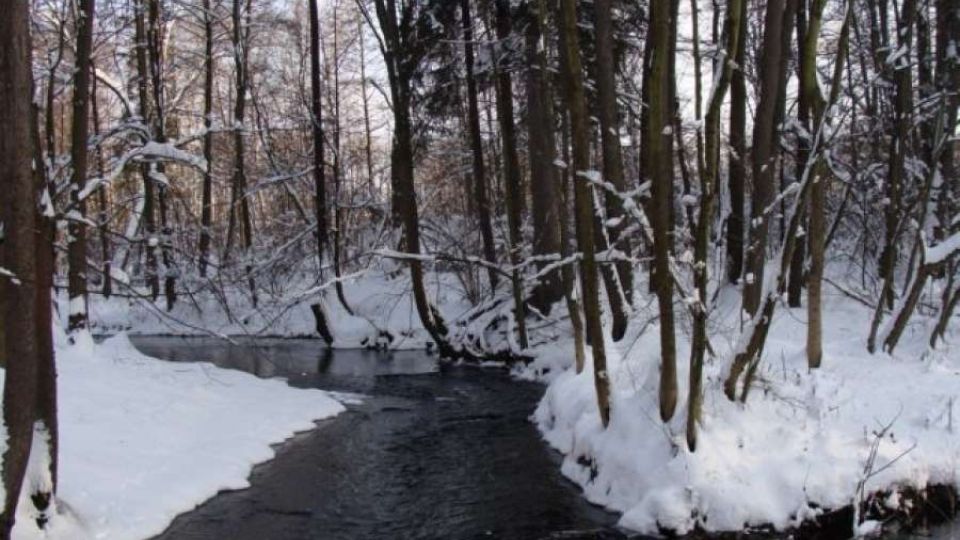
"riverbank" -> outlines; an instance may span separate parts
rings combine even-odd
[[[331,347],[340,349],[375,348],[394,350],[421,350],[430,346],[432,341],[420,322],[410,291],[410,282],[406,272],[392,272],[387,261],[368,271],[341,281],[348,308],[344,306],[331,283],[321,286],[315,282],[315,276],[305,276],[293,283],[286,283],[272,295],[269,288],[260,292],[256,307],[245,290],[218,289],[215,281],[208,282],[199,290],[189,293],[181,292],[173,308],[168,310],[162,297],[155,303],[149,302],[138,290],[135,295],[127,286],[109,299],[95,294],[90,297],[89,311],[93,332],[107,334],[125,332],[135,335],[238,337],[297,337],[324,338],[312,306],[322,306],[324,330],[332,337]],[[469,311],[472,306],[462,297],[460,285],[452,274],[431,274],[430,287],[432,304],[448,319],[452,320]],[[67,301],[61,296],[61,304]]]
[[[56,328],[56,351],[59,374],[60,446],[59,506],[53,513],[48,532],[41,535],[33,523],[29,502],[21,503],[14,536],[17,540],[48,539],[108,538],[112,540],[141,539],[161,532],[175,516],[194,507],[221,490],[245,488],[253,465],[273,458],[274,446],[297,432],[315,428],[315,421],[344,412],[344,406],[324,391],[291,388],[282,380],[269,380],[203,363],[181,364],[162,362],[139,353],[122,334],[98,345],[82,334],[72,346]]]
[[[545,440],[564,456],[561,472],[580,486],[589,501],[622,514],[620,525],[646,534],[716,533],[751,530],[797,530],[857,506],[857,533],[874,531],[884,513],[912,513],[917,507],[915,495],[932,486],[957,489],[960,452],[957,399],[960,395],[960,340],[954,331],[935,351],[925,345],[931,320],[920,315],[909,325],[896,355],[867,354],[864,340],[872,313],[869,307],[830,287],[824,291],[824,367],[810,373],[805,360],[806,310],[779,308],[748,403],[729,403],[720,387],[739,333],[740,291],[729,287],[720,291],[713,306],[710,331],[716,356],[706,361],[704,406],[698,452],[688,452],[684,439],[689,343],[685,318],[677,329],[679,405],[671,422],[663,424],[658,413],[659,345],[656,306],[647,300],[636,305],[626,337],[618,343],[606,342],[613,414],[609,428],[603,430],[596,407],[590,352],[584,373],[573,373],[573,345],[564,306],[558,303],[549,317],[531,318],[531,364],[513,366],[514,376],[544,381],[548,388],[533,417]],[[232,316],[224,316],[223,303],[210,296],[203,310],[183,299],[169,316],[150,305],[118,298],[94,302],[90,310],[96,325],[108,331],[115,323],[132,332],[151,333],[317,336],[309,297],[265,298],[255,310],[238,294],[228,302]],[[344,290],[355,315],[348,314],[331,290],[321,296],[336,348],[367,347],[418,349],[430,343],[411,302],[406,275],[381,272],[346,281]],[[430,274],[427,281],[431,299],[457,336],[484,345],[484,350],[518,352],[510,337],[510,303],[472,309],[449,274]]]
[[[686,385],[681,383],[677,412],[667,425],[660,421],[658,409],[659,341],[656,321],[632,330],[620,343],[607,342],[612,408],[610,425],[603,429],[596,406],[592,365],[577,375],[572,368],[568,345],[556,344],[542,350],[536,362],[519,372],[524,376],[546,379],[550,385],[533,418],[547,441],[564,455],[562,472],[581,487],[590,501],[623,514],[620,525],[646,534],[714,533],[751,530],[797,530],[838,509],[860,507],[855,533],[864,535],[877,529],[882,516],[898,512],[911,515],[918,504],[915,495],[932,486],[960,488],[960,417],[960,343],[953,334],[936,351],[926,348],[927,322],[919,317],[895,355],[867,354],[862,337],[871,317],[868,309],[837,294],[826,297],[823,368],[809,372],[804,352],[805,310],[782,310],[776,316],[758,374],[758,382],[745,404],[728,402],[720,389],[736,337],[737,295],[731,289],[719,295],[714,321],[714,342],[718,357],[706,362],[703,416],[697,452],[689,452],[685,443]],[[678,380],[687,381],[689,345],[682,331],[678,333]]]

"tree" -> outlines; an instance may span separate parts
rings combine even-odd
[[[247,186],[245,155],[244,128],[246,102],[249,85],[248,64],[250,37],[250,24],[251,0],[233,0],[232,15],[232,40],[235,68],[235,99],[233,113],[233,127],[234,165],[231,186],[231,201],[225,250],[223,258],[224,262],[228,261],[236,226],[238,209],[240,214],[241,234],[245,256],[249,257],[252,244],[252,221]],[[258,301],[255,283],[252,273],[252,267],[248,262],[245,269],[252,302],[255,308]]]
[[[211,238],[212,214],[212,191],[213,133],[211,132],[213,123],[213,94],[215,67],[215,63],[213,46],[214,42],[214,34],[213,25],[214,19],[210,0],[203,0],[202,9],[202,15],[204,31],[204,69],[203,122],[205,131],[203,138],[203,154],[206,166],[203,176],[201,211],[201,224],[198,250],[199,254],[198,268],[201,277],[206,277]]]
[[[561,0],[561,21],[560,28],[562,59],[562,72],[565,83],[565,102],[570,118],[572,146],[575,217],[577,242],[581,256],[580,273],[587,338],[592,348],[593,366],[599,413],[604,426],[608,425],[610,414],[609,391],[609,375],[606,368],[605,346],[600,314],[597,272],[594,244],[594,203],[592,189],[589,183],[590,169],[588,124],[579,41],[577,33],[577,12],[575,0]]]
[[[324,136],[322,122],[322,95],[320,59],[319,9],[318,0],[309,0],[310,42],[310,71],[313,166],[312,174],[314,182],[314,203],[316,226],[317,250],[318,263],[321,269],[323,265],[323,257],[327,240],[325,172],[324,159]]]
[[[525,42],[527,113],[527,136],[530,179],[531,212],[533,224],[533,242],[532,249],[534,256],[547,257],[561,253],[560,194],[556,168],[551,165],[555,162],[555,147],[553,98],[548,75],[547,53],[543,38],[543,22],[546,16],[543,9],[532,2],[527,3]],[[549,314],[552,304],[564,296],[561,271],[545,269],[549,262],[541,260],[538,264],[538,271],[542,276],[532,292],[531,304],[539,311]]]
[[[373,0],[377,23],[373,21],[361,0],[357,1],[371,29],[379,28],[378,42],[387,70],[394,124],[391,154],[391,184],[393,188],[393,214],[402,226],[403,246],[410,271],[414,299],[421,322],[436,344],[442,355],[453,357],[456,353],[447,341],[447,329],[440,315],[429,302],[423,280],[423,268],[420,256],[420,236],[418,211],[414,179],[413,125],[411,119],[411,109],[413,104],[414,80],[421,62],[435,43],[438,36],[431,31],[439,9],[451,9],[449,4],[422,6],[415,2],[405,3],[398,7],[393,0]],[[447,19],[441,13],[439,19]]]
[[[913,121],[913,92],[912,71],[902,66],[894,65],[894,101],[893,106],[894,130],[890,145],[886,183],[885,230],[883,249],[880,260],[880,276],[883,282],[871,325],[867,346],[871,353],[875,351],[878,332],[886,310],[892,309],[895,296],[895,274],[898,256],[897,246],[902,232],[902,213],[904,182],[907,172],[906,167],[907,155],[910,150]],[[904,0],[897,26],[898,48],[905,53],[908,60],[913,49],[913,32],[916,15],[916,0]]]
[[[332,54],[325,67],[326,72],[333,72],[325,78],[332,87],[329,93],[332,104],[332,119],[333,129],[332,139],[333,159],[332,170],[333,174],[334,196],[333,259],[334,274],[336,281],[334,286],[339,300],[344,309],[348,314],[353,315],[353,311],[346,298],[342,280],[342,231],[345,224],[342,197],[341,124],[340,78],[341,62],[341,54],[339,35],[339,0],[332,7],[333,12],[332,21],[333,26],[332,47]]]
[[[620,128],[618,120],[617,92],[615,75],[613,21],[611,6],[613,0],[595,0],[594,5],[595,16],[597,95],[602,152],[604,179],[622,193],[627,187],[624,175],[620,143]],[[625,222],[620,201],[613,194],[607,193],[605,198],[607,218],[619,224],[606,228],[611,248],[618,248],[628,259],[632,252],[630,238],[621,235]],[[628,303],[632,303],[633,287],[632,263],[627,259],[616,262],[617,273]]]
[[[86,288],[87,262],[85,210],[85,204],[80,195],[86,184],[89,106],[90,96],[90,62],[95,12],[95,0],[81,0],[78,5],[77,18],[77,36],[75,70],[73,93],[73,108],[71,138],[71,176],[70,199],[76,211],[68,221],[68,261],[69,265],[68,282],[69,313],[68,318],[68,331],[72,332],[81,331],[87,328],[87,293]]]
[[[52,252],[51,238],[45,234],[50,229],[37,221],[39,195],[43,177],[34,168],[34,159],[39,155],[36,117],[31,108],[32,85],[29,4],[26,0],[15,0],[5,5],[5,16],[0,18],[0,126],[0,177],[3,183],[4,197],[0,198],[0,219],[5,226],[0,241],[0,265],[5,269],[0,281],[0,307],[4,312],[4,330],[16,339],[5,339],[3,353],[6,370],[3,400],[3,418],[6,429],[7,447],[3,455],[2,476],[6,497],[0,517],[0,538],[10,538],[31,452],[45,449],[33,449],[34,435],[47,436],[51,471],[36,471],[48,478],[56,468],[55,426],[45,424],[49,414],[55,416],[55,396],[45,395],[56,381],[52,376],[51,319],[41,320],[42,315],[50,313],[49,308],[40,308],[38,302],[49,304],[51,278],[43,275],[43,257]],[[31,481],[27,486],[32,504],[39,513],[37,525],[43,528],[53,488],[52,482],[48,485]]]
[[[726,231],[727,279],[731,283],[738,283],[741,277],[743,266],[744,209],[746,174],[745,160],[747,156],[746,135],[746,85],[744,71],[746,59],[747,23],[747,0],[740,3],[741,9],[739,16],[742,22],[734,58],[735,67],[731,76],[731,87],[729,139],[730,143],[728,184],[731,209],[727,220]]]
[[[520,347],[524,349],[528,347],[525,317],[525,303],[519,265],[522,257],[521,212],[523,192],[522,192],[513,113],[512,77],[508,60],[512,55],[512,30],[509,0],[496,0],[495,6],[496,18],[496,32],[499,44],[496,54],[498,59],[495,65],[497,70],[496,80],[497,114],[501,137],[504,178],[508,225],[508,252],[511,265],[511,277],[514,302],[514,312],[516,321]]]
[[[160,290],[156,249],[159,240],[156,236],[155,201],[155,179],[149,163],[142,163],[140,167],[144,189],[143,193],[142,228],[144,232],[143,251],[145,255],[145,265],[144,276],[150,291],[150,297],[154,302],[159,298]],[[144,7],[143,0],[133,0],[136,60],[137,71],[138,113],[141,119],[145,124],[149,121],[151,108],[149,94],[149,83],[150,79],[147,55],[148,44],[146,26],[144,19]]]
[[[725,44],[718,61],[720,68],[717,72],[706,113],[704,138],[705,152],[701,177],[701,190],[694,242],[694,280],[696,288],[696,300],[693,322],[686,436],[689,450],[695,451],[697,442],[696,425],[700,418],[702,403],[702,372],[707,343],[709,246],[710,234],[716,196],[716,188],[719,171],[720,126],[721,108],[730,80],[733,66],[730,60],[734,57],[739,46],[742,6],[743,0],[732,0],[727,8],[724,25]]]
[[[825,219],[826,187],[827,178],[821,176],[818,166],[813,172],[810,201],[808,240],[810,255],[810,268],[807,280],[808,301],[807,352],[808,366],[812,369],[820,366],[822,357],[822,323],[821,288],[825,261],[824,254],[826,227]],[[810,16],[800,48],[801,78],[801,106],[812,107],[814,121],[818,125],[823,115],[823,98],[819,92],[819,83],[816,70],[816,61],[823,11],[826,5],[826,0],[817,0],[811,4],[809,11]]]
[[[483,256],[488,265],[488,275],[491,291],[495,291],[498,283],[496,269],[496,255],[491,216],[480,126],[477,85],[474,69],[474,49],[473,30],[469,0],[460,0],[461,19],[463,28],[465,73],[466,73],[468,109],[468,127],[472,158],[473,185],[478,224],[483,248]]]
[[[672,17],[673,5],[666,3],[655,3],[650,6],[650,26],[646,47],[651,53],[648,57],[649,64],[645,67],[644,86],[647,96],[647,108],[643,133],[643,174],[651,181],[652,197],[649,207],[652,213],[654,262],[652,280],[658,302],[661,349],[660,392],[660,416],[665,423],[674,415],[677,399],[676,353],[673,302],[673,281],[670,268],[671,246],[671,220],[673,173],[673,156],[672,133],[674,64],[670,54],[674,47],[676,20]]]
[[[829,95],[823,106],[823,111],[811,136],[810,153],[795,190],[795,197],[789,212],[789,217],[777,259],[778,263],[777,272],[761,292],[762,303],[744,328],[732,362],[724,382],[724,393],[731,401],[736,399],[739,380],[743,376],[744,380],[739,400],[746,401],[760,358],[778,301],[786,289],[788,272],[797,242],[797,234],[800,228],[801,211],[808,203],[812,184],[816,181],[817,170],[823,157],[826,135],[826,126],[840,93],[852,17],[852,11],[849,4],[840,32]],[[787,13],[791,13],[796,6],[792,0],[788,0]]]
[[[161,144],[167,143],[166,123],[167,117],[163,70],[164,32],[162,17],[162,0],[148,0],[148,24],[146,30],[147,47],[153,100],[152,130],[155,141]],[[164,293],[168,310],[172,310],[176,300],[176,272],[172,255],[172,230],[168,217],[168,194],[169,180],[165,173],[165,166],[162,159],[150,164],[150,174],[158,183],[158,200],[161,235],[159,239],[164,270]]]
[[[760,65],[760,86],[753,131],[751,217],[747,251],[746,280],[743,291],[743,308],[751,316],[755,315],[760,305],[764,279],[764,268],[766,261],[766,247],[769,222],[768,207],[773,203],[774,189],[775,154],[774,149],[778,140],[778,127],[776,123],[778,96],[781,86],[785,85],[785,70],[781,69],[786,56],[781,35],[785,31],[784,22],[793,20],[797,0],[774,0],[767,1]]]

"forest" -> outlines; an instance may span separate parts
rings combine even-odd
[[[239,377],[228,405],[206,420],[219,429],[204,449],[230,448],[230,429],[248,435],[243,463],[181,497],[175,482],[143,485],[178,501],[136,503],[146,522],[104,506],[123,492],[84,492],[86,482],[116,484],[129,473],[105,456],[96,470],[85,459],[99,449],[137,440],[130,471],[151,468],[150,437],[137,426],[157,422],[190,449],[205,427],[173,428],[213,402],[188,392],[206,386],[202,375],[160,387],[176,371],[143,350],[137,336],[185,337],[227,344],[308,339],[329,350],[420,351],[442,365],[497,370],[544,386],[525,417],[586,500],[616,513],[617,530],[659,535],[821,528],[843,510],[845,537],[879,534],[894,516],[907,523],[956,511],[960,441],[953,425],[960,378],[960,0],[5,0],[0,25],[0,360],[3,369],[2,538],[146,538],[163,532],[172,519],[229,486],[245,485],[250,466],[273,458],[272,446],[322,418],[361,408],[336,385],[305,390]],[[181,416],[134,412],[153,399],[182,406]],[[203,466],[171,446],[186,483]],[[415,538],[459,537],[428,531]]]

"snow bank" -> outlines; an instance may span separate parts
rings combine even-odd
[[[836,296],[825,301],[823,369],[809,373],[804,354],[806,310],[779,310],[758,375],[760,379],[745,405],[729,402],[720,390],[727,362],[716,358],[706,364],[703,419],[697,453],[687,451],[684,435],[689,347],[682,328],[678,329],[678,365],[681,396],[674,419],[665,426],[658,414],[659,334],[655,323],[617,344],[607,343],[608,365],[613,384],[611,425],[604,431],[596,407],[591,364],[580,374],[573,373],[570,346],[551,345],[530,368],[540,373],[550,368],[548,389],[533,417],[546,440],[564,455],[561,472],[581,486],[588,500],[623,513],[621,526],[650,534],[667,529],[683,534],[697,527],[714,532],[768,525],[784,530],[829,509],[847,506],[856,499],[860,482],[865,482],[865,493],[938,484],[960,486],[960,404],[960,345],[954,335],[942,349],[931,353],[924,346],[928,333],[922,324],[914,327],[895,356],[867,354],[863,340],[871,315],[868,309]],[[738,295],[734,292],[720,305],[713,324],[729,326],[715,329],[714,345],[721,358],[727,358],[737,334],[735,316]],[[872,464],[867,460],[875,444],[878,452]]]
[[[209,335],[303,337],[320,337],[310,305],[319,302],[323,305],[328,325],[334,339],[334,348],[359,348],[377,345],[396,350],[424,349],[432,340],[422,326],[412,298],[409,278],[406,271],[393,275],[378,268],[362,276],[344,281],[344,294],[354,314],[345,311],[331,286],[321,293],[304,295],[303,291],[315,290],[312,278],[304,277],[301,283],[286,284],[287,294],[274,296],[263,290],[257,309],[253,308],[245,291],[228,291],[227,306],[225,310],[221,297],[202,290],[192,298],[182,297],[171,312],[167,312],[162,296],[155,305],[143,300],[117,297],[106,299],[99,295],[91,295],[89,309],[92,327],[95,332],[110,334],[120,332],[149,335]],[[448,318],[455,318],[472,307],[464,298],[455,276],[444,273],[431,273],[427,284],[431,294],[431,302]]]
[[[345,410],[342,404],[320,390],[293,389],[280,380],[263,380],[241,372],[222,369],[203,363],[168,363],[141,355],[123,334],[96,346],[88,338],[75,345],[67,345],[62,335],[57,337],[61,442],[59,496],[67,515],[55,517],[48,539],[97,538],[115,540],[144,538],[161,532],[177,514],[187,511],[221,490],[246,488],[251,467],[275,456],[271,444],[283,441],[295,432],[314,428],[314,420],[333,416]],[[14,539],[41,538],[27,515],[19,517]]]

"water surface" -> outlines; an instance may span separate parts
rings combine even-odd
[[[192,511],[178,517],[158,539],[333,539],[527,539],[626,538],[614,525],[618,517],[584,501],[577,487],[559,473],[560,456],[546,446],[529,418],[544,390],[540,385],[512,380],[505,372],[439,365],[435,358],[422,352],[329,351],[320,343],[308,340],[256,340],[234,344],[207,338],[139,338],[133,342],[145,354],[172,361],[209,361],[226,368],[239,369],[264,377],[286,377],[291,385],[367,395],[342,415],[320,423],[319,429],[300,434],[279,447],[276,459],[254,468],[249,489],[221,493]]]

